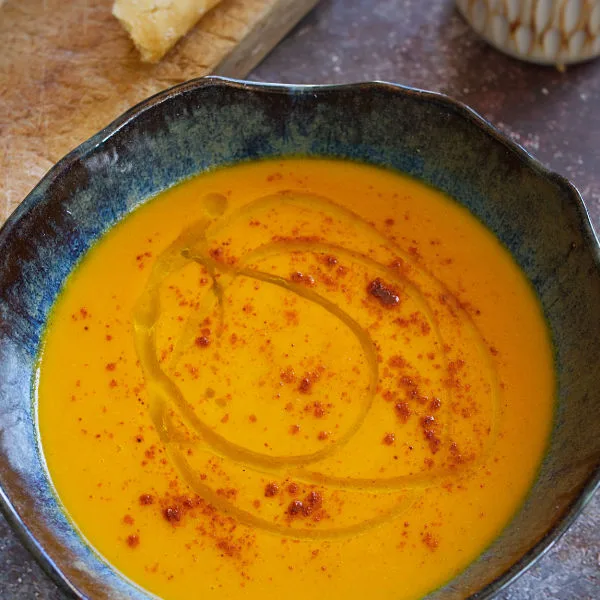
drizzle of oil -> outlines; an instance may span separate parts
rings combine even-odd
[[[202,201],[202,206],[209,216],[214,217],[219,217],[225,213],[228,205],[228,201],[225,195],[218,193],[210,193],[205,195]]]
[[[227,198],[220,194],[208,194],[202,203],[208,216],[191,225],[157,258],[145,289],[135,308],[133,317],[136,348],[147,385],[150,401],[149,410],[155,426],[167,448],[170,459],[190,487],[205,500],[245,524],[275,534],[301,538],[330,538],[361,533],[396,516],[409,508],[418,496],[419,491],[450,475],[450,468],[439,468],[422,474],[373,478],[337,477],[321,473],[313,467],[324,458],[340,453],[345,445],[360,429],[373,403],[379,379],[377,353],[369,333],[343,309],[312,289],[253,267],[254,263],[269,257],[291,252],[332,253],[347,257],[383,274],[417,303],[431,328],[440,347],[444,347],[444,339],[435,313],[421,287],[425,286],[444,296],[452,312],[469,333],[473,344],[480,353],[488,375],[491,414],[490,431],[483,449],[476,460],[453,468],[453,475],[459,470],[466,475],[484,462],[491,452],[497,435],[499,414],[498,383],[494,366],[481,334],[470,316],[444,284],[427,271],[397,245],[356,214],[321,196],[290,192],[262,197],[226,216]],[[203,318],[214,308],[219,316],[218,336],[222,336],[224,315],[223,297],[226,289],[237,277],[246,277],[279,287],[318,305],[349,329],[360,344],[369,372],[369,383],[360,400],[361,408],[352,426],[331,445],[315,452],[301,455],[275,455],[257,452],[234,443],[218,433],[197,416],[177,385],[163,369],[157,358],[156,343],[156,325],[160,317],[159,289],[164,279],[193,261],[205,268],[210,277],[210,286],[197,313],[189,317],[182,336],[176,342],[170,363],[174,365],[193,340],[193,333]],[[190,437],[200,447],[209,448],[215,455],[261,474],[295,476],[302,481],[344,490],[379,490],[383,492],[402,491],[402,497],[392,509],[347,527],[295,527],[270,521],[245,510],[219,495],[197,475],[179,446],[190,442]],[[281,205],[283,199],[287,204],[300,206],[348,223],[376,245],[390,249],[409,265],[415,277],[411,278],[353,249],[320,241],[301,239],[275,240],[250,251],[235,264],[216,261],[208,251],[208,238],[226,230],[241,218]],[[189,435],[182,435],[173,424],[169,411],[174,407],[189,430]],[[446,425],[441,433],[446,444],[453,433]],[[446,390],[443,405],[448,410],[450,392]]]

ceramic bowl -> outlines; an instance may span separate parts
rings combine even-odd
[[[501,51],[518,58],[536,63],[561,66],[591,59],[600,55],[600,0],[456,0],[458,9],[476,32]]]
[[[33,553],[62,587],[83,598],[142,599],[146,594],[118,574],[84,542],[64,514],[51,488],[38,443],[35,400],[36,357],[47,315],[68,273],[96,239],[149,197],[190,176],[216,166],[250,159],[286,155],[341,157],[386,166],[407,173],[445,191],[467,207],[499,237],[528,276],[541,300],[555,346],[558,397],[552,437],[536,482],[518,514],[480,558],[430,598],[488,598],[515,578],[563,533],[598,486],[600,475],[600,249],[578,192],[563,178],[550,172],[469,109],[441,95],[382,83],[316,87],[273,86],[207,78],[183,84],[141,103],[61,160],[25,199],[0,232],[0,501],[5,513]]]

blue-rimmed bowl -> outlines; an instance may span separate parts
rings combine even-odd
[[[565,179],[547,170],[468,108],[441,95],[382,83],[370,83],[340,86],[276,86],[207,78],[185,83],[141,103],[61,160],[42,180],[0,230],[0,506],[23,539],[57,582],[77,596],[96,598],[145,598],[144,592],[121,577],[78,536],[54,497],[40,454],[33,393],[37,353],[47,314],[65,279],[85,251],[104,232],[148,198],[182,180],[207,169],[244,160],[293,154],[349,158],[401,170],[446,192],[466,206],[500,238],[530,279],[540,297],[555,345],[558,392],[556,414],[550,444],[537,479],[524,505],[503,533],[481,557],[431,598],[490,598],[538,558],[564,532],[593,493],[600,480],[600,249],[580,196]]]

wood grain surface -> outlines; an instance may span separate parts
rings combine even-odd
[[[111,13],[112,0],[0,0],[0,225],[52,165],[68,152],[136,103],[157,92],[186,80],[215,72],[234,77],[244,77],[318,1],[316,0],[224,0],[213,10],[156,65],[143,64],[128,35]]]

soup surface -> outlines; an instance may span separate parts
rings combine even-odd
[[[461,571],[491,543],[518,508],[534,478],[550,431],[554,398],[552,353],[546,327],[532,289],[505,249],[468,211],[438,192],[400,174],[343,161],[288,159],[244,164],[204,174],[170,190],[138,209],[104,236],[71,275],[51,314],[39,365],[38,412],[43,451],[57,493],[70,517],[93,547],[126,576],[144,588],[167,599],[242,597],[413,599],[423,596]]]

